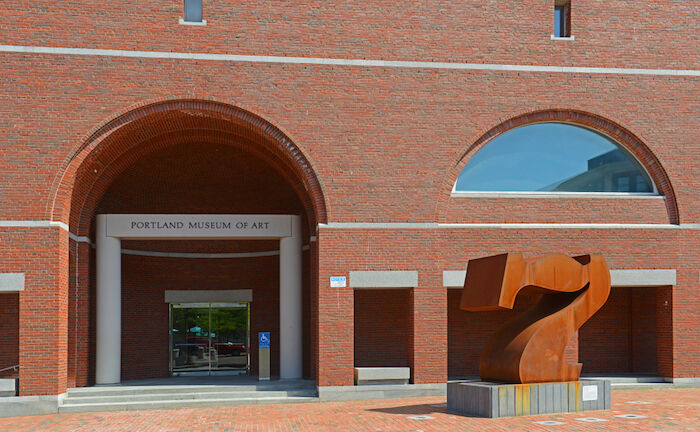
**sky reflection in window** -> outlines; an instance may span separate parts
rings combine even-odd
[[[586,128],[564,123],[539,123],[520,127],[509,131],[491,140],[468,161],[457,181],[454,191],[539,192],[602,192],[653,193],[654,189],[650,178],[633,157],[607,137]]]

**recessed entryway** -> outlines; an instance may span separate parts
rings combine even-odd
[[[284,379],[297,379],[303,376],[302,271],[302,232],[301,217],[294,215],[215,215],[159,214],[97,214],[96,245],[97,269],[96,384],[115,384],[121,381],[121,348],[122,326],[121,318],[122,292],[121,240],[220,240],[224,239],[279,240],[279,341],[280,377]],[[177,290],[166,292],[165,302],[170,304],[169,363],[170,374],[184,372],[212,374],[221,370],[248,372],[250,364],[250,312],[249,303],[252,299],[252,290],[242,290],[248,293],[242,297],[239,291]],[[218,360],[220,352],[226,352],[221,365]]]

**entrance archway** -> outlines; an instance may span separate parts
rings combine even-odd
[[[112,384],[121,382],[121,314],[121,272],[121,239],[173,240],[192,239],[280,239],[279,268],[279,317],[280,375],[282,379],[302,378],[302,230],[301,217],[292,215],[225,215],[101,214],[97,216],[96,230],[97,282],[97,303],[96,384]]]
[[[303,247],[302,278],[303,314],[303,376],[313,377],[315,328],[309,307],[316,295],[317,250],[314,227],[326,220],[326,210],[320,184],[303,152],[282,132],[264,120],[244,110],[217,102],[190,100],[170,100],[139,107],[103,124],[75,151],[56,185],[52,217],[69,223],[71,233],[70,268],[68,387],[95,383],[96,355],[96,320],[100,320],[96,308],[96,277],[94,243],[96,239],[96,215],[104,213],[243,214],[300,215]],[[212,290],[232,283],[244,288],[261,289],[269,300],[269,310],[254,310],[258,321],[269,322],[279,316],[279,296],[272,297],[272,286],[279,288],[279,266],[279,239],[250,241],[244,238],[175,240],[160,242],[131,238],[122,244],[124,286],[123,290],[124,344],[143,345],[149,348],[122,352],[121,363],[138,363],[140,367],[122,370],[122,379],[163,376],[162,362],[143,358],[143,351],[159,351],[153,357],[161,358],[167,349],[152,341],[148,329],[138,328],[126,311],[143,310],[150,297],[163,296],[159,289],[192,289],[203,282]],[[278,351],[273,347],[273,374],[281,374]],[[253,318],[251,332],[259,324]],[[177,279],[177,271],[185,276]]]

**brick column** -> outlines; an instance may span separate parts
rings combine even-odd
[[[20,350],[20,395],[54,395],[64,393],[67,387],[67,367],[68,345],[67,325],[68,287],[68,232],[57,227],[51,228],[26,230],[22,234],[26,243],[32,246],[32,252],[21,266],[26,268],[25,279],[25,290],[20,293],[20,316],[19,320],[20,334],[19,346]]]
[[[672,307],[667,306],[664,301],[661,306],[667,311],[672,311],[672,339],[670,343],[673,348],[673,366],[672,375],[664,374],[665,377],[671,376],[675,379],[700,379],[700,325],[700,297],[697,292],[700,282],[700,256],[697,252],[700,248],[700,230],[685,230],[679,237],[679,263],[677,271],[677,283],[672,289]]]
[[[421,270],[419,274],[419,287],[413,288],[412,299],[412,339],[410,344],[411,354],[412,384],[434,383],[445,383],[447,379],[447,289],[442,286],[441,274],[437,271]]]
[[[90,348],[90,336],[93,329],[90,322],[90,261],[94,259],[94,253],[89,243],[70,240],[70,266],[68,278],[70,282],[68,312],[68,340],[69,344],[68,365],[68,387],[82,387],[90,384],[89,373],[91,363]]]
[[[342,242],[335,241],[333,234],[320,230],[318,235],[319,267],[318,276],[317,339],[312,343],[316,344],[318,355],[318,364],[316,377],[318,386],[349,386],[354,384],[353,370],[354,364],[354,300],[353,289],[349,287],[330,287],[330,276],[348,276],[347,267],[338,261],[339,251],[333,251],[334,247],[342,246]]]
[[[657,372],[658,376],[668,378],[673,378],[674,374],[673,335],[673,287],[660,287],[656,289],[656,332]]]

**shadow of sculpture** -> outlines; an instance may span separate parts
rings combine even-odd
[[[507,322],[492,335],[482,353],[479,366],[481,380],[511,383],[530,383],[575,381],[579,379],[582,365],[578,363],[569,363],[563,358],[567,343],[575,333],[606,301],[610,292],[610,273],[603,257],[599,255],[588,255],[573,257],[555,254],[525,260],[521,254],[508,253],[469,261],[460,309],[470,311],[487,311],[503,309],[512,309],[517,295],[521,293],[534,292],[541,295],[535,306]]]

